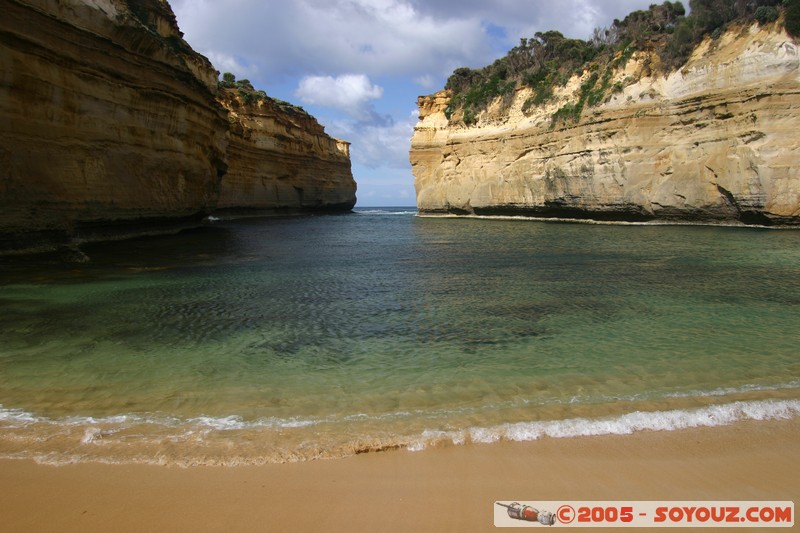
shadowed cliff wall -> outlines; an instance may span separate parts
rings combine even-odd
[[[355,185],[350,168],[349,143],[328,137],[314,118],[290,105],[266,98],[245,106],[234,91],[218,90],[218,71],[184,41],[171,8],[165,0],[0,0],[0,249],[0,253],[31,252],[87,242],[174,231],[196,225],[217,208],[273,211],[350,210],[355,203]]]
[[[198,220],[216,207],[220,180],[226,169],[225,155],[227,123],[224,112],[215,101],[216,71],[205,58],[194,52],[182,39],[169,5],[157,0],[96,0],[92,1],[2,0],[0,27],[0,248],[15,249],[161,230]]]

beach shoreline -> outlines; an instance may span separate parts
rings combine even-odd
[[[420,452],[401,450],[364,454],[347,458],[261,466],[180,468],[130,464],[112,465],[85,463],[56,467],[39,465],[29,460],[0,460],[0,519],[3,531],[492,531],[495,501],[713,501],[796,501],[800,495],[800,420],[746,421],[727,426],[592,437],[544,438],[536,441],[441,446]]]

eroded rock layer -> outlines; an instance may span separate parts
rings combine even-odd
[[[158,0],[2,0],[0,23],[0,248],[10,250],[164,230],[197,220],[216,207],[220,180],[226,169],[225,155],[227,123],[224,111],[215,101],[217,73],[207,59],[193,51],[182,39],[169,4]]]
[[[355,203],[355,183],[350,169],[349,144],[329,137],[315,118],[286,103],[265,97],[243,99],[236,90],[218,90],[217,70],[183,40],[171,8],[165,0],[0,0],[0,247],[0,253],[42,250],[85,242],[173,231],[196,224],[216,209],[273,211],[350,210]]]
[[[356,184],[352,176],[348,142],[329,137],[316,119],[296,107],[268,98],[256,98],[247,103],[233,90],[222,90],[218,99],[229,112],[230,140],[228,151],[229,169],[222,183],[218,207],[223,210],[286,211],[331,210],[350,210],[356,203]]]
[[[522,111],[531,90],[519,88],[509,109],[489,108],[472,127],[453,126],[445,114],[450,95],[445,91],[419,99],[420,120],[415,129],[410,156],[415,177],[418,209],[423,213],[502,214],[624,220],[740,221],[746,223],[800,225],[800,136],[796,133],[800,115],[800,56],[796,43],[775,25],[764,29],[756,25],[732,30],[716,40],[702,43],[682,70],[666,76],[648,76],[650,58],[641,53],[613,75],[624,89],[606,102],[585,111],[578,122],[553,122],[553,113],[573,96],[582,79],[574,79],[547,105]]]

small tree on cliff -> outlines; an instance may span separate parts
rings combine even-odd
[[[236,79],[235,75],[229,72],[225,72],[222,77],[222,79],[219,83],[219,86],[223,88],[232,88],[236,87]]]
[[[783,4],[785,8],[785,27],[788,33],[794,37],[800,37],[800,0],[784,0]]]
[[[255,89],[251,82],[247,79],[243,79],[236,82],[235,85],[237,88],[242,89],[248,91],[255,91]]]

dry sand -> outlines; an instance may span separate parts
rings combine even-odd
[[[541,440],[536,442],[454,446],[411,453],[403,450],[362,455],[343,459],[266,466],[173,468],[153,466],[83,464],[59,467],[41,466],[29,461],[0,461],[0,532],[93,531],[401,531],[444,532],[493,531],[494,501],[659,500],[797,500],[800,495],[800,419],[788,421],[748,422],[726,427],[664,432],[645,432],[633,435]]]

